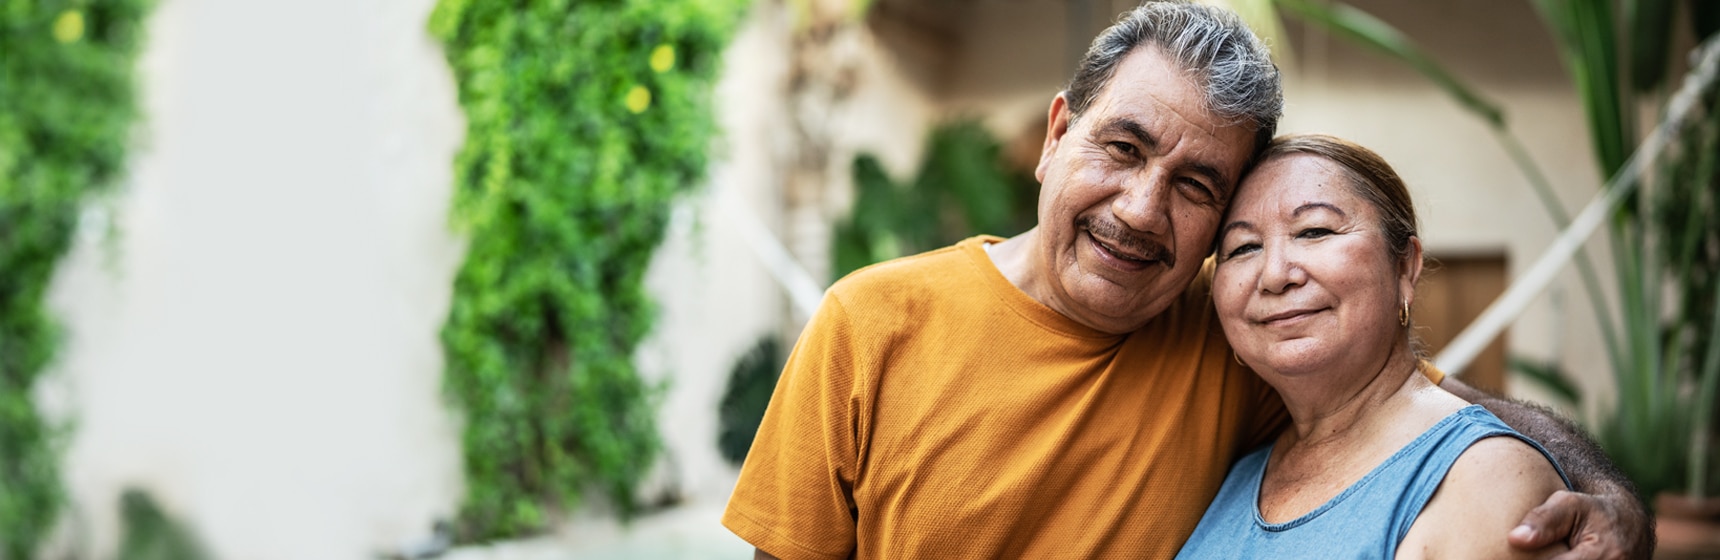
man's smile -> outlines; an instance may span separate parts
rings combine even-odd
[[[1093,246],[1098,256],[1124,270],[1137,271],[1156,265],[1174,267],[1175,259],[1174,253],[1162,244],[1127,231],[1121,227],[1109,222],[1090,218],[1080,220],[1078,227],[1082,229]]]

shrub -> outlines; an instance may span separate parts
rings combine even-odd
[[[663,238],[673,200],[702,181],[715,128],[709,97],[724,47],[741,11],[740,0],[441,0],[430,17],[430,31],[443,42],[467,119],[467,138],[455,161],[454,223],[470,237],[467,255],[457,273],[451,310],[442,331],[446,391],[464,413],[463,452],[467,489],[460,512],[460,534],[468,540],[522,535],[543,528],[549,512],[576,507],[589,489],[599,490],[627,517],[636,509],[635,491],[661,446],[654,421],[653,389],[640,379],[631,360],[636,347],[651,325],[652,307],[642,283],[651,254]]]
[[[55,521],[65,501],[56,442],[59,431],[43,417],[33,402],[34,387],[57,347],[57,333],[43,300],[58,262],[70,247],[82,205],[90,196],[109,188],[123,171],[131,126],[137,117],[134,65],[142,40],[144,19],[151,4],[146,0],[41,0],[0,3],[0,558],[30,558]]]

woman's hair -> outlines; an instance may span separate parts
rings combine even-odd
[[[1418,237],[1418,223],[1411,197],[1402,179],[1383,158],[1373,151],[1352,142],[1331,136],[1318,134],[1291,134],[1275,138],[1265,149],[1258,161],[1262,164],[1276,158],[1294,154],[1307,154],[1322,158],[1337,165],[1347,178],[1351,191],[1378,210],[1381,228],[1386,240],[1389,253],[1400,266],[1406,266],[1411,237]],[[1411,328],[1408,333],[1411,354],[1419,359],[1427,358],[1424,344]]]
[[[1352,192],[1368,202],[1379,211],[1382,230],[1385,235],[1391,255],[1400,262],[1407,255],[1411,238],[1418,236],[1417,219],[1411,197],[1403,181],[1384,159],[1375,152],[1352,142],[1327,135],[1313,134],[1292,134],[1278,137],[1268,145],[1259,160],[1263,163],[1275,158],[1293,154],[1307,154],[1317,156],[1336,164],[1348,178]]]

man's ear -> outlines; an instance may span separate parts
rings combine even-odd
[[[1400,289],[1405,296],[1405,301],[1412,304],[1415,296],[1415,288],[1423,268],[1423,253],[1421,244],[1417,236],[1411,236],[1404,258],[1404,273],[1400,279]]]
[[[1067,97],[1068,93],[1064,91],[1055,96],[1050,105],[1048,119],[1047,130],[1041,156],[1035,171],[1035,178],[1043,183],[1049,165],[1061,140],[1067,131],[1070,123],[1071,115],[1069,111]]]

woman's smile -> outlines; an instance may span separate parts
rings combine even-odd
[[[1329,308],[1301,308],[1277,312],[1260,318],[1256,322],[1268,327],[1284,327],[1300,325],[1316,317],[1319,313],[1329,310]]]

